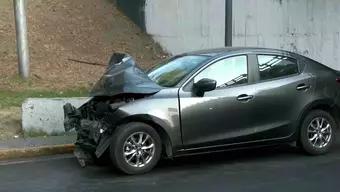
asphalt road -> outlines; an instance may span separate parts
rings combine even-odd
[[[119,174],[113,168],[92,166],[85,168],[81,168],[75,158],[69,155],[48,157],[33,159],[25,159],[18,161],[0,162],[0,191],[23,191],[27,192],[44,191],[54,191],[58,192],[67,191],[83,192],[90,191],[118,191],[126,192],[131,191],[166,192],[186,191],[184,192],[199,191],[209,192],[216,191],[261,191],[290,192],[297,191],[301,192],[306,191],[310,192],[317,191],[340,191],[340,146],[338,143],[331,154],[315,157],[307,156],[294,148],[289,147],[271,148],[222,153],[178,158],[174,160],[163,160],[152,172],[145,175],[133,176],[127,176]]]

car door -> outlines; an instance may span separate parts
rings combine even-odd
[[[302,69],[299,69],[298,60],[289,56],[270,54],[257,54],[257,71],[255,88],[253,103],[254,101],[252,120],[249,125],[257,129],[257,138],[265,140],[269,139],[288,138],[295,133],[298,125],[298,120],[303,110],[313,99],[314,78],[309,74],[303,73]]]
[[[182,137],[184,148],[190,148],[206,146],[211,146],[230,143],[243,142],[255,139],[251,137],[257,132],[250,126],[253,113],[251,108],[255,107],[252,96],[255,92],[255,86],[252,81],[252,77],[251,73],[252,69],[249,64],[249,56],[245,55],[239,55],[220,59],[206,66],[190,78],[186,84],[179,91],[180,113],[181,117]],[[203,96],[198,96],[193,93],[193,84],[204,78],[213,79],[217,81],[217,87],[214,91],[205,92]]]

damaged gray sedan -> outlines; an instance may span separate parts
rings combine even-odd
[[[188,53],[176,56],[146,72],[139,68],[130,56],[123,54],[113,54],[105,73],[91,91],[91,99],[78,109],[69,104],[64,105],[65,121],[65,131],[75,129],[78,134],[75,153],[81,165],[85,166],[92,161],[101,157],[105,154],[109,154],[111,160],[118,169],[127,174],[138,174],[150,171],[157,163],[161,157],[168,158],[179,156],[240,148],[289,143],[294,142],[309,154],[318,155],[328,152],[335,140],[335,131],[338,126],[339,90],[339,72],[300,55],[280,50],[253,48],[226,48]]]

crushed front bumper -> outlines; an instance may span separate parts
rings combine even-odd
[[[109,127],[104,121],[96,120],[91,120],[83,116],[81,109],[77,109],[73,106],[68,103],[64,105],[64,127],[66,132],[70,131],[74,128],[77,133],[77,139],[75,145],[75,149],[74,154],[77,158],[81,166],[83,167],[94,162],[94,158],[99,158],[103,154],[110,144],[111,132],[109,131]]]

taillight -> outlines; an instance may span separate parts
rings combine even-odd
[[[337,83],[340,83],[340,77],[337,77],[336,80]]]

